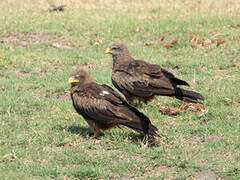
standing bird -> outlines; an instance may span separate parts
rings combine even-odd
[[[71,74],[68,81],[71,85],[71,90],[70,90],[72,102],[75,109],[78,113],[82,115],[87,122],[91,129],[93,130],[94,134],[93,138],[97,137],[100,130],[105,130],[122,125],[130,128],[142,134],[147,138],[147,135],[154,136],[159,136],[156,132],[158,129],[154,126],[150,122],[149,118],[139,111],[134,107],[130,105],[115,91],[112,88],[105,84],[101,85],[95,83],[87,72],[79,68]]]
[[[129,103],[133,104],[134,99],[138,99],[139,103],[143,102],[146,103],[152,99],[157,95],[168,96],[174,97],[181,100],[186,102],[199,103],[198,99],[199,100],[204,100],[204,97],[200,94],[196,92],[183,89],[178,87],[178,85],[184,85],[189,86],[188,82],[176,78],[173,74],[162,68],[158,65],[148,63],[142,60],[136,60],[132,58],[125,44],[117,42],[110,45],[110,47],[106,49],[105,54],[112,54],[113,59],[112,80],[113,85],[122,93],[123,93]]]

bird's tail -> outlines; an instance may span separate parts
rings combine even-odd
[[[125,121],[121,122],[121,124],[130,128],[144,135],[149,135],[159,137],[159,136],[156,131],[158,131],[158,128],[151,124],[151,122],[148,117],[141,112],[139,111],[134,107],[128,104],[127,103],[128,108],[133,112],[136,114],[137,118],[135,120],[131,121]]]
[[[148,133],[153,136],[160,137],[156,132],[158,130],[154,125],[150,124],[149,125],[149,132]]]
[[[150,124],[146,124],[135,121],[133,122],[125,122],[121,123],[121,124],[130,128],[140,133],[141,134],[145,135],[149,135],[159,137],[159,136],[156,131],[158,130],[154,125]]]
[[[180,88],[176,88],[175,91],[175,96],[176,98],[186,102],[197,103],[202,103],[200,102],[198,101],[201,100],[203,101],[204,99],[204,97],[199,93],[192,91],[187,90]]]

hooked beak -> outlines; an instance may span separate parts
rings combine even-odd
[[[73,84],[71,83],[79,82],[79,80],[73,77],[70,77],[68,80],[68,84]]]
[[[104,53],[105,54],[112,54],[114,52],[109,48],[107,48]]]

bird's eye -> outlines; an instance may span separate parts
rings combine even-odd
[[[115,47],[110,48],[113,50],[114,50],[118,49]]]

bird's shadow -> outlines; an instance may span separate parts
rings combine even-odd
[[[87,127],[75,125],[72,125],[68,127],[67,126],[66,130],[71,133],[74,134],[78,134],[85,138],[88,138],[93,135],[93,133],[91,129]],[[138,134],[131,132],[126,135],[126,136],[130,137],[128,138],[132,143],[139,144],[143,139],[143,135]],[[104,136],[104,133],[102,132],[100,132],[99,136]]]
[[[82,136],[83,138],[88,139],[93,135],[94,135],[93,131],[88,127],[81,126],[77,125],[66,126],[64,127],[60,125],[56,126],[52,129],[65,130],[73,134],[77,134]],[[123,139],[127,138],[131,143],[138,144],[138,145],[143,143],[143,139],[144,137],[143,135],[132,132],[128,132],[130,133],[125,133],[120,135]],[[116,139],[116,135],[119,136],[116,134],[114,133],[109,136],[110,139]],[[103,134],[105,133],[101,132],[99,133],[100,137],[105,135]]]
[[[94,134],[92,130],[90,128],[82,126],[74,125],[70,125],[72,126],[67,127],[67,131],[73,134],[78,134],[84,137],[85,138],[86,138],[93,135]]]

